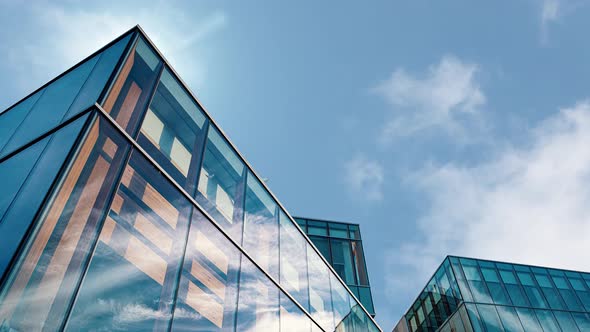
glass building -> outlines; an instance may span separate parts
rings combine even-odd
[[[590,273],[563,270],[458,257],[449,256],[443,262],[408,311],[394,329],[395,332],[416,331],[444,331],[495,332],[506,331],[583,332],[590,331]]]
[[[300,217],[293,217],[301,228],[308,236],[324,257],[331,265],[348,287],[360,301],[370,314],[375,318],[375,312],[371,292],[359,225],[357,224],[306,218]]]
[[[0,286],[0,331],[95,331],[127,330],[148,331],[381,331],[373,319],[338,275],[225,135],[139,27],[135,27],[86,59],[0,114]]]

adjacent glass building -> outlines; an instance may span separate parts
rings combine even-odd
[[[583,332],[590,331],[590,273],[563,270],[458,257],[449,256],[443,262],[403,318],[393,330],[397,332],[414,331],[444,331],[495,332],[506,331]]]
[[[370,315],[338,275],[240,154],[139,27],[136,27],[0,114],[0,286],[0,331],[85,331],[89,330],[186,331],[381,331]]]
[[[359,225],[357,224],[298,217],[293,217],[301,228],[308,236],[324,257],[331,265],[348,287],[360,301],[370,314],[374,317],[375,313],[371,292]]]

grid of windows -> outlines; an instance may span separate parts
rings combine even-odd
[[[499,331],[590,331],[590,274],[578,272],[456,257],[448,257],[443,263],[422,293],[405,316],[410,331],[447,331],[451,321],[461,320],[470,324],[463,329],[454,329],[458,331],[492,332]],[[437,279],[443,272],[453,279],[452,287],[455,306],[444,311],[438,310],[436,305],[432,305],[436,297],[434,289],[441,290],[444,286]],[[469,315],[456,317],[459,307],[464,308]]]
[[[329,221],[297,217],[294,217],[295,220],[301,228],[307,235],[338,274],[346,283],[348,287],[371,315],[375,315],[368,275],[366,266],[359,225],[355,224]]]
[[[78,70],[91,66],[89,78],[106,54],[120,50],[107,77],[112,79],[110,85],[78,80],[70,88],[77,91],[93,85],[99,90],[83,95],[102,107],[87,107],[39,136],[0,160],[0,169],[41,162],[38,156],[46,141],[66,137],[75,147],[55,165],[61,175],[48,176],[45,194],[36,194],[45,205],[34,210],[13,251],[0,254],[8,267],[0,281],[0,330],[90,330],[97,329],[205,331],[237,330],[242,331],[276,330],[285,331],[380,331],[378,327],[258,178],[151,45],[139,28],[134,28],[100,53],[44,88],[54,91],[54,85]],[[0,116],[0,123],[10,125],[26,119],[42,98],[38,92]],[[29,181],[28,176],[38,180],[43,172],[25,169],[8,192],[16,192]],[[14,212],[15,204],[0,203],[4,216]],[[26,202],[27,197],[11,194],[11,199]],[[1,137],[0,143],[14,139]]]

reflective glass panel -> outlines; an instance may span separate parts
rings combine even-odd
[[[128,35],[102,52],[87,60],[43,89],[38,99],[0,154],[4,155],[31,141],[64,121],[94,105],[103,91],[123,51],[132,36]]]
[[[120,126],[124,129],[133,137],[137,127],[152,94],[162,67],[162,62],[156,54],[146,42],[140,36],[130,51],[124,63],[120,69],[117,78],[110,88],[109,93],[102,105],[105,111],[111,114]]]
[[[282,291],[280,294],[280,332],[309,332],[311,328],[312,323],[308,316],[303,313]]]
[[[354,260],[355,271],[358,279],[358,285],[368,286],[369,284],[365,260],[364,257],[363,248],[361,242],[355,241],[351,241],[352,248],[352,252]]]
[[[240,251],[208,220],[203,215],[198,209],[194,209],[178,292],[172,327],[172,331],[220,331],[233,330],[234,326],[237,301],[237,290],[240,262]]]
[[[42,89],[11,108],[0,113],[0,152],[5,145],[16,131],[31,109],[35,104],[44,91]]]
[[[535,310],[536,315],[542,327],[545,332],[560,332],[560,330],[551,311],[547,310]]]
[[[273,278],[278,279],[279,248],[278,243],[279,238],[278,226],[279,228],[278,206],[261,184],[251,172],[248,172],[247,185],[245,203],[245,214],[243,240],[243,247],[261,267],[269,273]]]
[[[331,237],[348,238],[348,229],[347,225],[343,224],[335,223],[329,223],[329,233]]]
[[[513,307],[505,306],[496,306],[498,313],[505,331],[510,332],[519,332],[524,330],[522,326],[515,310]]]
[[[309,244],[307,244],[307,253],[309,277],[309,289],[310,311],[313,318],[327,331],[332,331],[334,327],[334,320],[332,312],[332,301],[330,289],[330,275],[331,273],[329,269]]]
[[[262,331],[279,331],[280,327],[279,320],[279,289],[256,267],[244,256],[242,261],[240,277],[238,306],[236,330],[249,332]]]
[[[307,221],[308,233],[310,235],[328,236],[327,226],[326,222],[315,221],[309,220]]]
[[[47,138],[37,143],[0,164],[0,208],[0,235],[0,276],[3,274],[33,222],[37,213],[63,166],[65,161],[81,131],[84,124],[88,118],[88,114],[62,128]]]
[[[202,130],[206,120],[202,111],[166,67],[162,73],[161,78],[150,105],[143,119],[138,138],[139,144],[181,185],[190,193],[194,193],[194,189],[200,165],[200,154],[204,144],[205,134]]]
[[[487,332],[502,332],[503,328],[496,311],[495,307],[492,305],[485,305],[477,304],[477,308],[483,324]]]
[[[518,316],[526,332],[532,332],[543,331],[532,309],[516,307],[516,311]]]
[[[192,206],[178,190],[160,174],[158,170],[139,153],[133,152],[128,164],[123,172],[119,187],[114,197],[85,277],[68,323],[68,330],[75,331],[105,328],[112,330],[134,330],[139,331],[167,329],[171,321],[173,300],[175,296],[180,268],[186,241],[190,214]]]
[[[348,284],[356,284],[355,271],[355,267],[353,263],[352,251],[351,244],[349,240],[343,240],[331,239],[332,265],[334,269],[344,281]]]
[[[197,199],[201,204],[212,216],[219,223],[227,230],[235,241],[241,244],[242,231],[243,205],[246,177],[244,164],[225,140],[214,127],[210,127],[202,166],[198,182],[198,192]]]
[[[337,327],[340,322],[346,318],[350,311],[352,306],[351,301],[351,296],[343,285],[337,279],[331,272],[330,274],[330,278],[332,299],[334,311],[334,321]]]
[[[308,277],[306,250],[307,243],[303,235],[299,232],[285,213],[281,210],[279,215],[280,219],[280,283],[303,307],[309,310]]]
[[[96,241],[96,236],[120,169],[127,154],[127,145],[108,123],[99,118],[90,129],[78,150],[77,155],[39,219],[31,237],[11,274],[0,298],[0,321],[5,321],[4,325],[17,330],[30,331],[42,329],[51,330],[58,330],[63,322],[63,316],[70,304],[85,262]]]
[[[574,332],[579,331],[570,313],[563,311],[553,311],[554,314],[562,331],[570,331]]]

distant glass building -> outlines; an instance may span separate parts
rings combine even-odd
[[[324,257],[331,265],[348,287],[360,301],[370,314],[374,317],[375,313],[374,308],[367,270],[359,225],[357,224],[306,218],[300,217],[293,217],[301,228],[308,236]]]
[[[0,331],[105,331],[122,330],[145,331],[381,331],[370,315],[241,155],[138,26],[137,26],[0,114]]]
[[[449,256],[443,262],[405,315],[394,329],[395,332],[416,331],[467,331],[471,332],[530,331],[561,331],[565,332],[590,331],[590,274],[579,272]]]

